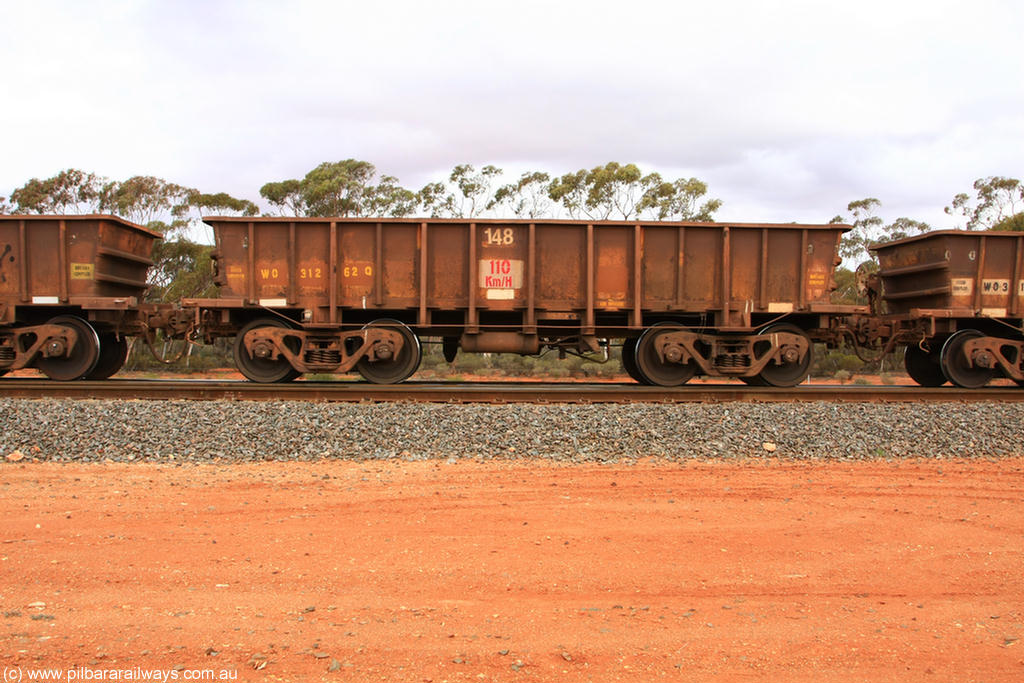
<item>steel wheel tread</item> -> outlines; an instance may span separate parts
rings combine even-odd
[[[363,327],[384,327],[399,332],[403,338],[403,345],[398,357],[386,361],[382,360],[372,361],[365,357],[361,358],[356,365],[356,369],[363,378],[372,383],[379,384],[393,384],[402,382],[416,372],[420,364],[422,356],[421,344],[417,335],[406,325],[399,321],[391,319],[381,319],[372,322]]]
[[[91,380],[105,380],[112,376],[122,368],[127,358],[128,352],[128,346],[127,341],[123,336],[119,337],[111,331],[99,335],[99,357],[96,365],[85,378]]]
[[[941,349],[941,365],[944,375],[953,384],[962,388],[974,389],[984,387],[996,374],[995,369],[972,367],[964,357],[962,350],[965,343],[971,339],[987,336],[980,331],[971,329],[966,329],[957,332],[948,338]]]
[[[70,355],[65,357],[38,358],[35,366],[51,379],[59,381],[70,381],[85,378],[95,369],[100,357],[100,340],[93,326],[78,316],[65,315],[52,318],[47,324],[69,327],[76,331],[78,338]]]
[[[928,387],[940,387],[948,381],[944,373],[940,359],[941,352],[925,352],[916,345],[909,345],[905,348],[904,359],[904,366],[908,374],[918,385]]]
[[[806,379],[809,374],[813,361],[813,346],[804,331],[795,325],[784,323],[778,323],[764,327],[757,334],[768,334],[782,332],[800,335],[807,338],[809,346],[808,351],[802,362],[777,365],[772,361],[760,371],[757,377],[764,386],[785,387],[793,387],[798,385]]]
[[[629,377],[640,384],[645,385],[650,385],[652,384],[641,372],[637,364],[636,358],[637,338],[628,338],[623,341],[621,352],[621,361],[623,368]]]
[[[294,369],[288,361],[282,357],[275,360],[251,357],[244,347],[243,339],[249,331],[263,327],[290,328],[285,322],[277,319],[264,318],[252,321],[243,327],[236,336],[233,347],[233,352],[236,368],[250,381],[261,383],[277,383],[291,381],[301,374],[298,370]],[[292,348],[293,353],[299,350]]]
[[[656,343],[659,336],[672,333],[682,328],[675,323],[663,322],[650,326],[637,340],[635,357],[638,370],[642,377],[648,380],[649,384],[661,386],[680,386],[689,381],[696,373],[697,367],[692,361],[685,364],[663,362],[657,354]]]

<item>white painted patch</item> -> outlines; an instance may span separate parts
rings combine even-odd
[[[968,296],[972,294],[973,290],[973,280],[970,278],[953,278],[951,281],[951,292],[953,296]]]
[[[1006,279],[982,279],[982,290],[983,294],[1007,294],[1010,290],[1010,280]]]
[[[523,285],[524,261],[516,259],[480,259],[478,264],[479,272],[479,286],[483,288],[520,289]]]

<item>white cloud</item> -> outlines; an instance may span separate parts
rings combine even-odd
[[[942,206],[979,176],[1023,175],[1024,142],[1019,134],[1024,90],[1017,46],[1024,8],[1017,2],[702,2],[395,2],[374,5],[350,2],[68,2],[8,4],[0,34],[0,58],[11,67],[5,77],[8,106],[0,108],[5,163],[0,166],[0,196],[34,176],[47,176],[71,165],[117,178],[143,172],[188,185],[255,198],[263,182],[301,175],[323,160],[364,158],[415,188],[462,161],[560,173],[610,160],[637,161],[666,175],[694,175],[709,182],[712,195],[726,200],[720,216],[738,220],[827,220],[853,199],[874,195],[883,201],[883,211],[943,223]]]

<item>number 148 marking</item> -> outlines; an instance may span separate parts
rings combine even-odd
[[[485,244],[502,245],[510,245],[514,244],[514,233],[512,228],[489,228],[484,229],[486,239]]]

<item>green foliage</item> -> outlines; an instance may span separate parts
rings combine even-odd
[[[850,348],[844,346],[837,349],[826,349],[820,344],[815,350],[814,362],[811,371],[811,375],[817,377],[834,377],[840,372],[845,372],[849,376],[862,368],[864,364]]]
[[[208,297],[216,297],[216,288],[213,282],[213,271],[211,258],[212,246],[195,243],[183,236],[177,239],[159,241],[154,245],[153,258],[155,264],[150,273],[151,287],[147,298],[151,301],[166,302],[175,302],[183,298]]]
[[[50,178],[41,180],[34,178],[12,192],[10,199],[14,204],[14,210],[19,213],[30,214],[73,214],[94,213],[98,211],[101,204],[101,193],[104,181],[95,174],[75,169],[67,169]]]
[[[646,213],[660,220],[710,220],[723,202],[711,198],[698,208],[698,202],[707,192],[706,184],[694,178],[665,182],[658,173],[643,174],[635,164],[622,164],[610,162],[605,165],[566,174],[552,181],[548,187],[549,198],[563,206],[572,218],[587,218],[595,220],[614,218],[632,219]]]
[[[876,262],[873,254],[868,247],[875,243],[900,239],[929,230],[930,226],[923,222],[903,217],[898,218],[888,225],[876,213],[882,204],[877,198],[866,198],[850,202],[846,208],[852,215],[852,229],[843,236],[840,245],[840,256],[856,267],[861,264]],[[842,216],[835,216],[830,223],[843,223],[846,219]]]
[[[282,181],[265,183],[260,189],[260,195],[266,199],[271,204],[277,207],[280,213],[296,216],[301,216],[304,212],[304,204],[302,196],[302,181],[295,179],[290,179]]]
[[[123,181],[115,181],[76,169],[67,169],[48,179],[32,179],[10,195],[15,207],[5,207],[23,213],[54,213],[58,214],[109,213],[138,224],[147,226],[166,235],[184,231],[191,226],[199,225],[199,215],[189,215],[192,210],[199,212],[211,211],[240,213],[244,215],[254,215],[259,209],[250,201],[235,198],[225,193],[209,194],[151,176],[135,176]]]
[[[975,204],[967,193],[956,194],[951,205],[944,208],[948,215],[961,216],[966,219],[965,229],[993,229],[998,225],[1012,218],[1024,210],[1024,183],[1017,179],[998,176],[978,179],[972,184],[976,193]]]
[[[397,178],[385,175],[378,178],[375,166],[369,162],[352,159],[322,163],[307,173],[303,179],[293,179],[267,183],[260,188],[260,194],[282,214],[291,214],[297,216],[406,216],[414,211],[417,203],[416,195],[398,185]]]
[[[837,286],[832,298],[833,302],[839,304],[862,305],[867,303],[866,297],[861,295],[858,285],[856,273],[852,270],[841,266],[835,270],[834,278]]]
[[[248,200],[234,198],[226,193],[206,194],[193,191],[188,196],[189,205],[196,208],[205,214],[222,213],[236,213],[243,216],[255,216],[259,210],[256,204]]]
[[[587,180],[587,172],[584,168],[574,173],[568,173],[552,181],[548,188],[549,197],[554,201],[561,203],[573,220],[581,217],[588,197]]]
[[[133,222],[143,225],[154,223],[169,215],[174,218],[179,218],[188,211],[190,198],[199,194],[196,190],[172,183],[150,176],[136,176],[121,182],[108,182],[104,184],[101,194],[100,211],[115,214]],[[184,221],[171,222],[170,230],[184,228]]]
[[[424,343],[422,360],[419,371],[421,376],[447,379],[472,375],[490,377],[523,378],[608,378],[620,376],[624,372],[615,355],[608,363],[593,362],[573,356],[561,360],[556,353],[548,353],[542,356],[521,356],[517,354],[475,353],[459,352],[454,362],[450,364],[443,359],[439,343]]]
[[[492,165],[485,166],[478,171],[470,164],[458,164],[451,172],[446,183],[441,182],[429,183],[416,195],[425,212],[429,212],[432,217],[470,218],[479,216],[484,210],[492,208],[495,204],[495,198],[491,192],[491,188],[496,179],[502,174],[502,170]]]
[[[1001,220],[992,226],[993,230],[1024,232],[1024,212],[1019,212]]]
[[[208,345],[191,345],[185,349],[182,357],[169,364],[161,363],[141,338],[132,338],[129,344],[129,355],[124,369],[131,371],[142,371],[154,373],[195,373],[233,367],[232,340],[225,338],[219,339]],[[182,350],[183,340],[173,340],[165,343],[159,342],[153,347],[162,358],[172,359]]]
[[[707,184],[692,177],[688,179],[678,179],[672,183],[663,183],[654,191],[647,194],[641,208],[655,209],[657,218],[661,220],[712,221],[714,213],[722,206],[721,199],[709,199],[698,207],[698,202],[707,192]]]
[[[522,175],[518,181],[500,187],[496,190],[492,199],[487,203],[486,208],[491,211],[497,208],[506,207],[518,218],[538,218],[550,215],[552,206],[547,192],[547,188],[551,180],[549,174],[542,172],[527,172]]]

